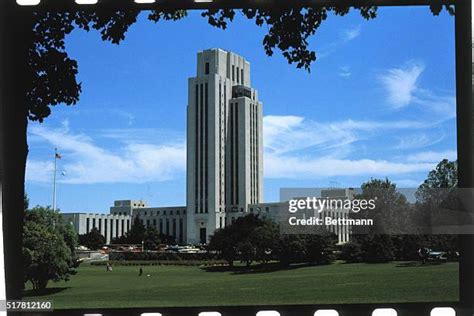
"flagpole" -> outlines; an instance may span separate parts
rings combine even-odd
[[[53,204],[52,206],[54,212],[56,209],[56,179],[57,157],[57,148],[55,148],[54,161],[54,167],[53,184]]]

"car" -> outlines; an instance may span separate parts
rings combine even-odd
[[[429,251],[427,259],[430,261],[447,261],[447,253],[442,251]]]

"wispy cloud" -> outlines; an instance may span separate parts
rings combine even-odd
[[[411,155],[407,156],[407,161],[412,162],[430,162],[437,163],[443,159],[447,159],[452,161],[457,159],[457,154],[456,150],[447,150],[445,151],[427,151],[421,152]]]
[[[435,136],[424,133],[418,133],[402,137],[398,137],[398,143],[395,147],[395,149],[399,149],[403,150],[408,149],[414,149],[426,147],[431,146],[440,142],[446,137],[444,133],[440,135]]]
[[[91,136],[83,134],[76,134],[70,131],[68,125],[58,129],[52,129],[37,125],[30,127],[29,134],[33,135],[37,140],[41,139],[59,149],[63,155],[62,166],[67,172],[67,176],[62,181],[66,183],[82,184],[103,183],[141,183],[153,181],[163,181],[183,176],[185,169],[185,143],[181,141],[170,141],[162,144],[130,143],[124,144],[115,151],[109,150],[98,145]],[[27,165],[27,181],[46,182],[51,182],[52,165],[48,162],[29,159]]]
[[[324,177],[345,176],[387,176],[404,174],[416,172],[423,172],[432,169],[435,164],[431,163],[414,163],[394,162],[385,160],[363,159],[356,160],[348,159],[339,159],[331,157],[323,157],[317,158],[305,156],[288,156],[266,155],[264,169],[266,178],[312,179]]]
[[[353,27],[342,30],[339,35],[336,39],[320,49],[318,55],[319,58],[324,58],[328,56],[337,50],[341,46],[358,38],[361,34],[361,27],[362,26],[358,25]]]
[[[452,95],[446,95],[438,94],[429,89],[420,86],[419,79],[425,69],[424,63],[420,62],[410,61],[401,67],[388,69],[380,74],[378,78],[387,92],[387,97],[388,105],[394,109],[400,109],[410,105],[414,105],[426,111],[431,117],[436,117],[440,120],[447,120],[455,117],[455,106],[456,98]]]
[[[352,74],[350,70],[350,67],[344,66],[339,68],[339,76],[345,78],[347,78],[351,77]]]
[[[401,68],[392,68],[380,75],[380,79],[388,93],[388,103],[394,108],[401,108],[406,106],[412,102],[414,92],[417,88],[417,81],[420,75],[426,67],[421,63],[412,62],[408,65]]]
[[[372,133],[390,130],[413,129],[421,129],[429,127],[431,123],[427,123],[416,121],[365,121],[348,119],[339,121],[327,122],[319,122],[298,116],[278,116],[268,115],[263,118],[264,147],[267,152],[278,154],[301,150],[311,147],[321,149],[333,148],[333,149],[352,144],[367,137],[367,133]]]
[[[353,40],[358,37],[361,33],[361,26],[359,25],[352,28],[347,29],[343,31],[341,36],[342,38],[345,42]]]
[[[347,120],[321,123],[296,116],[264,116],[264,165],[265,177],[272,178],[306,179],[320,177],[369,175],[374,176],[388,176],[430,171],[441,158],[453,158],[453,152],[427,152],[407,157],[396,157],[392,160],[376,159],[353,159],[349,158],[353,151],[351,144],[360,141],[366,141],[372,136],[380,134],[389,130],[413,130],[425,128],[430,125],[415,121],[367,121]],[[432,141],[421,137],[421,139],[408,140],[403,146],[412,147]]]

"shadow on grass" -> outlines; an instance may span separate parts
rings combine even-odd
[[[291,270],[312,266],[319,266],[316,264],[311,264],[305,263],[299,264],[283,265],[279,263],[268,263],[264,264],[256,264],[249,266],[221,266],[203,267],[202,269],[207,272],[231,272],[234,274],[248,274],[265,273],[269,273],[278,271]]]
[[[71,287],[50,287],[52,288],[47,288],[43,290],[32,290],[34,289],[25,290],[23,291],[23,295],[24,297],[35,296],[35,297],[42,296],[46,296],[55,294],[61,292],[70,288]]]
[[[408,262],[402,262],[398,263],[395,267],[424,267],[428,266],[439,265],[443,263],[441,262],[428,262],[424,264],[423,264],[419,261],[410,261]]]

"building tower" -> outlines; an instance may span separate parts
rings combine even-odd
[[[250,86],[250,63],[240,56],[220,49],[210,49],[197,53],[197,76],[188,79],[187,136],[187,243],[206,243],[217,228],[223,227],[237,217],[247,213],[248,204],[263,202],[262,103],[258,101],[258,92]]]

